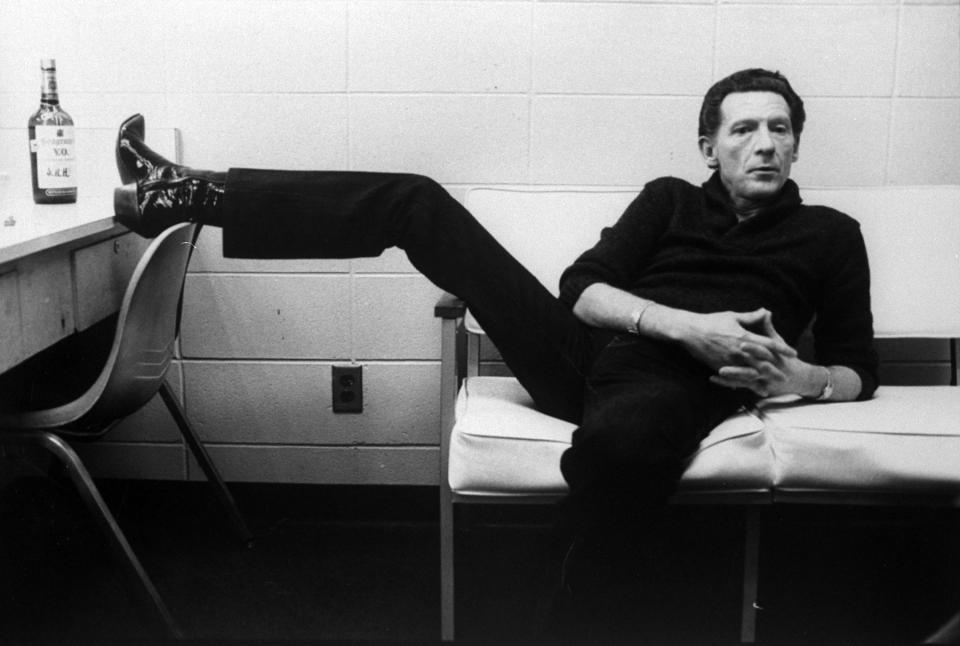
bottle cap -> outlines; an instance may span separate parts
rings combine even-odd
[[[41,69],[48,70],[56,70],[56,64],[55,59],[49,58],[41,59]]]

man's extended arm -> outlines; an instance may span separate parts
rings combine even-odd
[[[594,283],[583,291],[573,307],[573,312],[582,321],[591,326],[624,331],[634,331],[651,338],[680,344],[693,356],[717,371],[726,366],[743,365],[753,360],[756,354],[772,362],[777,355],[796,356],[796,352],[782,338],[756,333],[747,328],[761,329],[764,318],[770,315],[765,309],[747,313],[729,312],[701,314],[657,304],[605,283]],[[755,354],[747,355],[744,348],[750,348]],[[634,330],[638,322],[636,318],[640,312],[639,329]]]
[[[723,312],[700,314],[656,304],[604,283],[594,283],[584,290],[574,305],[573,312],[582,321],[593,326],[625,331],[635,329],[637,313],[641,313],[638,332],[652,338],[679,343],[692,355],[719,373],[711,379],[717,384],[733,388],[747,388],[764,397],[791,393],[814,399],[824,392],[829,369],[833,392],[829,399],[838,401],[855,399],[861,390],[860,378],[855,372],[843,366],[818,366],[798,359],[796,351],[783,340],[773,327],[770,313],[763,309],[750,312]]]

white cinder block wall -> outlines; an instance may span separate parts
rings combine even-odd
[[[40,56],[57,57],[63,103],[81,126],[114,128],[129,113],[143,112],[149,127],[180,128],[185,162],[200,167],[252,166],[301,169],[401,170],[432,175],[459,198],[469,186],[491,184],[636,186],[668,173],[699,182],[708,176],[696,149],[696,117],[702,94],[714,80],[746,66],[783,70],[806,100],[809,118],[794,176],[802,186],[960,183],[960,1],[829,1],[816,0],[559,2],[532,0],[282,0],[56,1],[4,0],[0,5],[0,127],[21,127],[37,102]],[[192,417],[229,478],[262,481],[431,484],[437,482],[438,334],[431,307],[438,291],[393,252],[375,260],[270,262],[223,260],[217,231],[205,231],[188,277],[181,361],[172,375]],[[121,432],[102,465],[103,472],[154,477],[195,477],[162,410],[152,407]],[[330,409],[330,365],[355,361],[365,365],[365,414],[333,415]],[[942,345],[886,348],[893,374],[942,375]]]

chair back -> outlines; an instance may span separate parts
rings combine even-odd
[[[559,294],[559,280],[562,273],[577,257],[596,243],[603,228],[614,224],[629,204],[639,194],[639,189],[626,189],[523,187],[482,187],[469,190],[465,198],[465,206],[502,246],[527,269],[554,295]],[[480,327],[468,310],[465,320],[466,328],[473,333],[483,333]]]
[[[960,338],[960,185],[944,186],[900,186],[825,188],[804,188],[800,191],[805,204],[822,204],[842,211],[860,221],[871,269],[871,295],[876,337]],[[466,205],[479,221],[554,294],[558,294],[559,275],[576,257],[597,242],[601,228],[613,224],[637,193],[638,189],[554,189],[540,187],[478,188],[467,192]],[[475,333],[481,330],[468,314],[466,327]]]
[[[522,188],[484,188],[471,189],[467,194],[465,202],[468,209],[491,234],[554,295],[559,294],[559,278],[562,273],[576,258],[599,240],[601,229],[614,223],[638,194],[638,190],[610,189],[553,189],[540,187]]]
[[[79,409],[85,411],[70,427],[76,430],[94,428],[100,429],[138,410],[158,392],[171,362],[179,329],[180,307],[187,266],[192,253],[197,224],[179,224],[164,231],[147,248],[132,274],[120,308],[114,340],[105,366],[96,382],[78,401]]]
[[[800,193],[805,204],[822,204],[839,210],[858,220],[866,244],[871,273],[871,306],[876,336],[894,338],[960,338],[960,185],[932,186],[906,186],[804,189]]]

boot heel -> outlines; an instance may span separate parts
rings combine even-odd
[[[140,209],[138,199],[138,186],[136,182],[126,184],[114,190],[114,210],[115,214],[121,222],[129,227],[128,222],[135,222],[139,221],[139,213]]]

